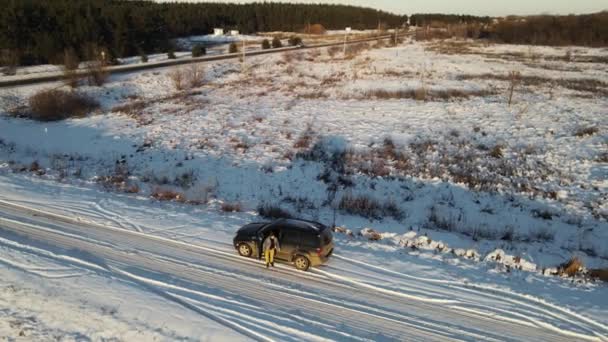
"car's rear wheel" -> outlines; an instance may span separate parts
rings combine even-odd
[[[242,243],[238,245],[238,251],[240,255],[246,257],[250,257],[252,254],[252,249],[249,244],[245,243]]]
[[[310,262],[308,258],[304,256],[300,255],[299,255],[295,257],[294,262],[296,268],[300,270],[305,271],[310,267]]]

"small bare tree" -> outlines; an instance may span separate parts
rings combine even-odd
[[[63,70],[65,83],[72,88],[78,87],[79,81],[79,77],[78,72],[79,60],[73,48],[69,48],[64,51],[64,61]]]
[[[508,76],[509,82],[509,90],[508,103],[509,107],[511,106],[513,97],[514,91],[516,87],[521,81],[521,73],[517,71],[511,71]]]
[[[88,61],[86,65],[88,80],[89,85],[94,86],[102,86],[107,80],[108,76],[108,72],[107,68],[110,57],[109,52],[105,49],[99,48],[96,44],[91,44],[88,46],[87,57]]]
[[[190,88],[195,88],[199,87],[203,85],[204,71],[203,67],[199,64],[191,64],[188,69],[188,84]]]

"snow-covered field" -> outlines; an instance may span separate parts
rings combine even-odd
[[[337,225],[356,235],[336,233],[340,254],[350,259],[425,278],[496,286],[545,300],[605,323],[608,306],[605,285],[549,276],[554,267],[576,255],[590,268],[608,268],[608,69],[606,49],[530,47],[452,43],[408,42],[399,46],[357,50],[350,48],[346,58],[336,49],[251,57],[244,62],[205,63],[205,85],[177,93],[169,76],[173,68],[114,76],[104,87],[82,87],[78,90],[100,101],[102,109],[86,118],[42,123],[2,115],[0,119],[1,192],[4,199],[67,212],[124,228],[195,243],[230,243],[231,235],[242,223],[259,219],[254,212],[261,205],[279,206],[295,215],[331,224],[335,209]],[[1,98],[4,112],[25,103],[31,94],[59,83],[4,89]],[[171,191],[179,195],[174,203],[159,203],[149,195]],[[521,75],[515,85],[512,105],[508,106],[509,73],[515,71]],[[222,203],[239,203],[245,212],[228,214],[221,211]],[[356,237],[362,228],[371,228],[380,233],[381,241],[368,241],[371,229]],[[338,260],[329,265],[332,272],[353,271]],[[335,198],[329,189],[335,184]]]

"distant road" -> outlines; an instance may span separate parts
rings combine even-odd
[[[106,69],[111,74],[116,74],[142,70],[152,69],[177,65],[207,62],[221,60],[234,59],[244,55],[242,52],[236,53],[180,59],[176,59],[136,64],[111,66]],[[13,77],[6,79],[0,79],[0,88],[58,81],[64,78],[63,72],[54,72],[52,73],[36,74]],[[252,56],[285,52],[287,51],[313,49],[335,46],[342,46],[345,42],[333,42],[320,44],[279,48],[264,50],[260,50],[245,52],[245,56]],[[385,35],[375,37],[346,41],[347,45],[365,42],[391,39],[392,35]],[[87,75],[87,70],[79,70],[77,73],[83,76]],[[407,36],[409,33],[399,34],[400,37]]]

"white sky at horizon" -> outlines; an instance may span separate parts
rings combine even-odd
[[[400,14],[427,13],[465,14],[494,16],[544,14],[578,14],[599,12],[608,9],[608,0],[511,0],[507,1],[501,0],[372,0],[328,0],[324,1],[314,0],[282,0],[275,2],[298,3],[335,3],[358,6],[370,7]],[[166,2],[224,2],[239,3],[262,2],[262,0],[156,0]]]

